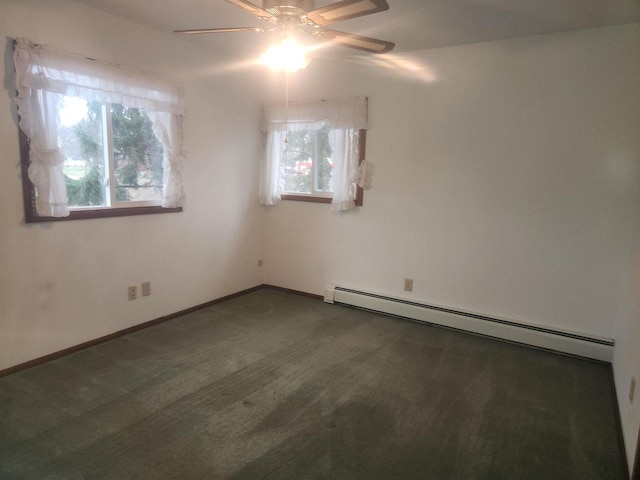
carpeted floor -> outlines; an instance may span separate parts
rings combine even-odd
[[[0,379],[0,480],[109,479],[218,479],[241,480],[278,479],[400,480],[489,479],[601,480],[625,478],[618,438],[610,367],[603,365],[430,326],[332,305],[300,296],[264,289]]]

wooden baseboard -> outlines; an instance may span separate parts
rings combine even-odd
[[[288,293],[304,296],[318,300],[323,300],[324,298],[323,296],[297,290],[265,284],[261,287]]]
[[[6,376],[53,360],[94,346],[131,333],[157,325],[176,318],[208,307],[246,294],[264,288],[273,288],[266,285],[260,285],[244,290],[189,308],[152,320],[85,342],[38,358],[4,369],[0,371],[0,377]]]

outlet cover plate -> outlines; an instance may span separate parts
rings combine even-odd
[[[404,291],[411,292],[412,292],[413,288],[413,279],[405,278],[404,283]]]

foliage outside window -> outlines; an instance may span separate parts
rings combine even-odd
[[[324,124],[320,129],[312,130],[290,131],[286,133],[285,147],[282,152],[282,160],[280,166],[280,174],[283,181],[283,193],[310,195],[325,197],[331,197],[333,190],[333,169],[334,163],[332,157],[333,152],[330,137],[332,133],[329,124]]]
[[[142,109],[129,108],[119,104],[104,104],[97,102],[89,102],[76,97],[64,97],[61,111],[60,146],[64,159],[63,168],[69,208],[105,207],[131,205],[160,205],[163,173],[163,150],[152,129],[152,123]]]

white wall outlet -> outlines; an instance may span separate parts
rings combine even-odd
[[[631,403],[633,403],[635,391],[635,387],[636,383],[635,377],[632,377],[630,385],[629,395],[629,399]]]
[[[128,288],[128,300],[135,300],[137,297],[137,287],[135,286],[131,286],[129,287]]]
[[[149,281],[145,282],[144,281],[141,285],[141,290],[142,296],[147,296],[151,295],[151,282]]]
[[[404,291],[411,292],[413,289],[413,279],[405,278],[404,281]]]

